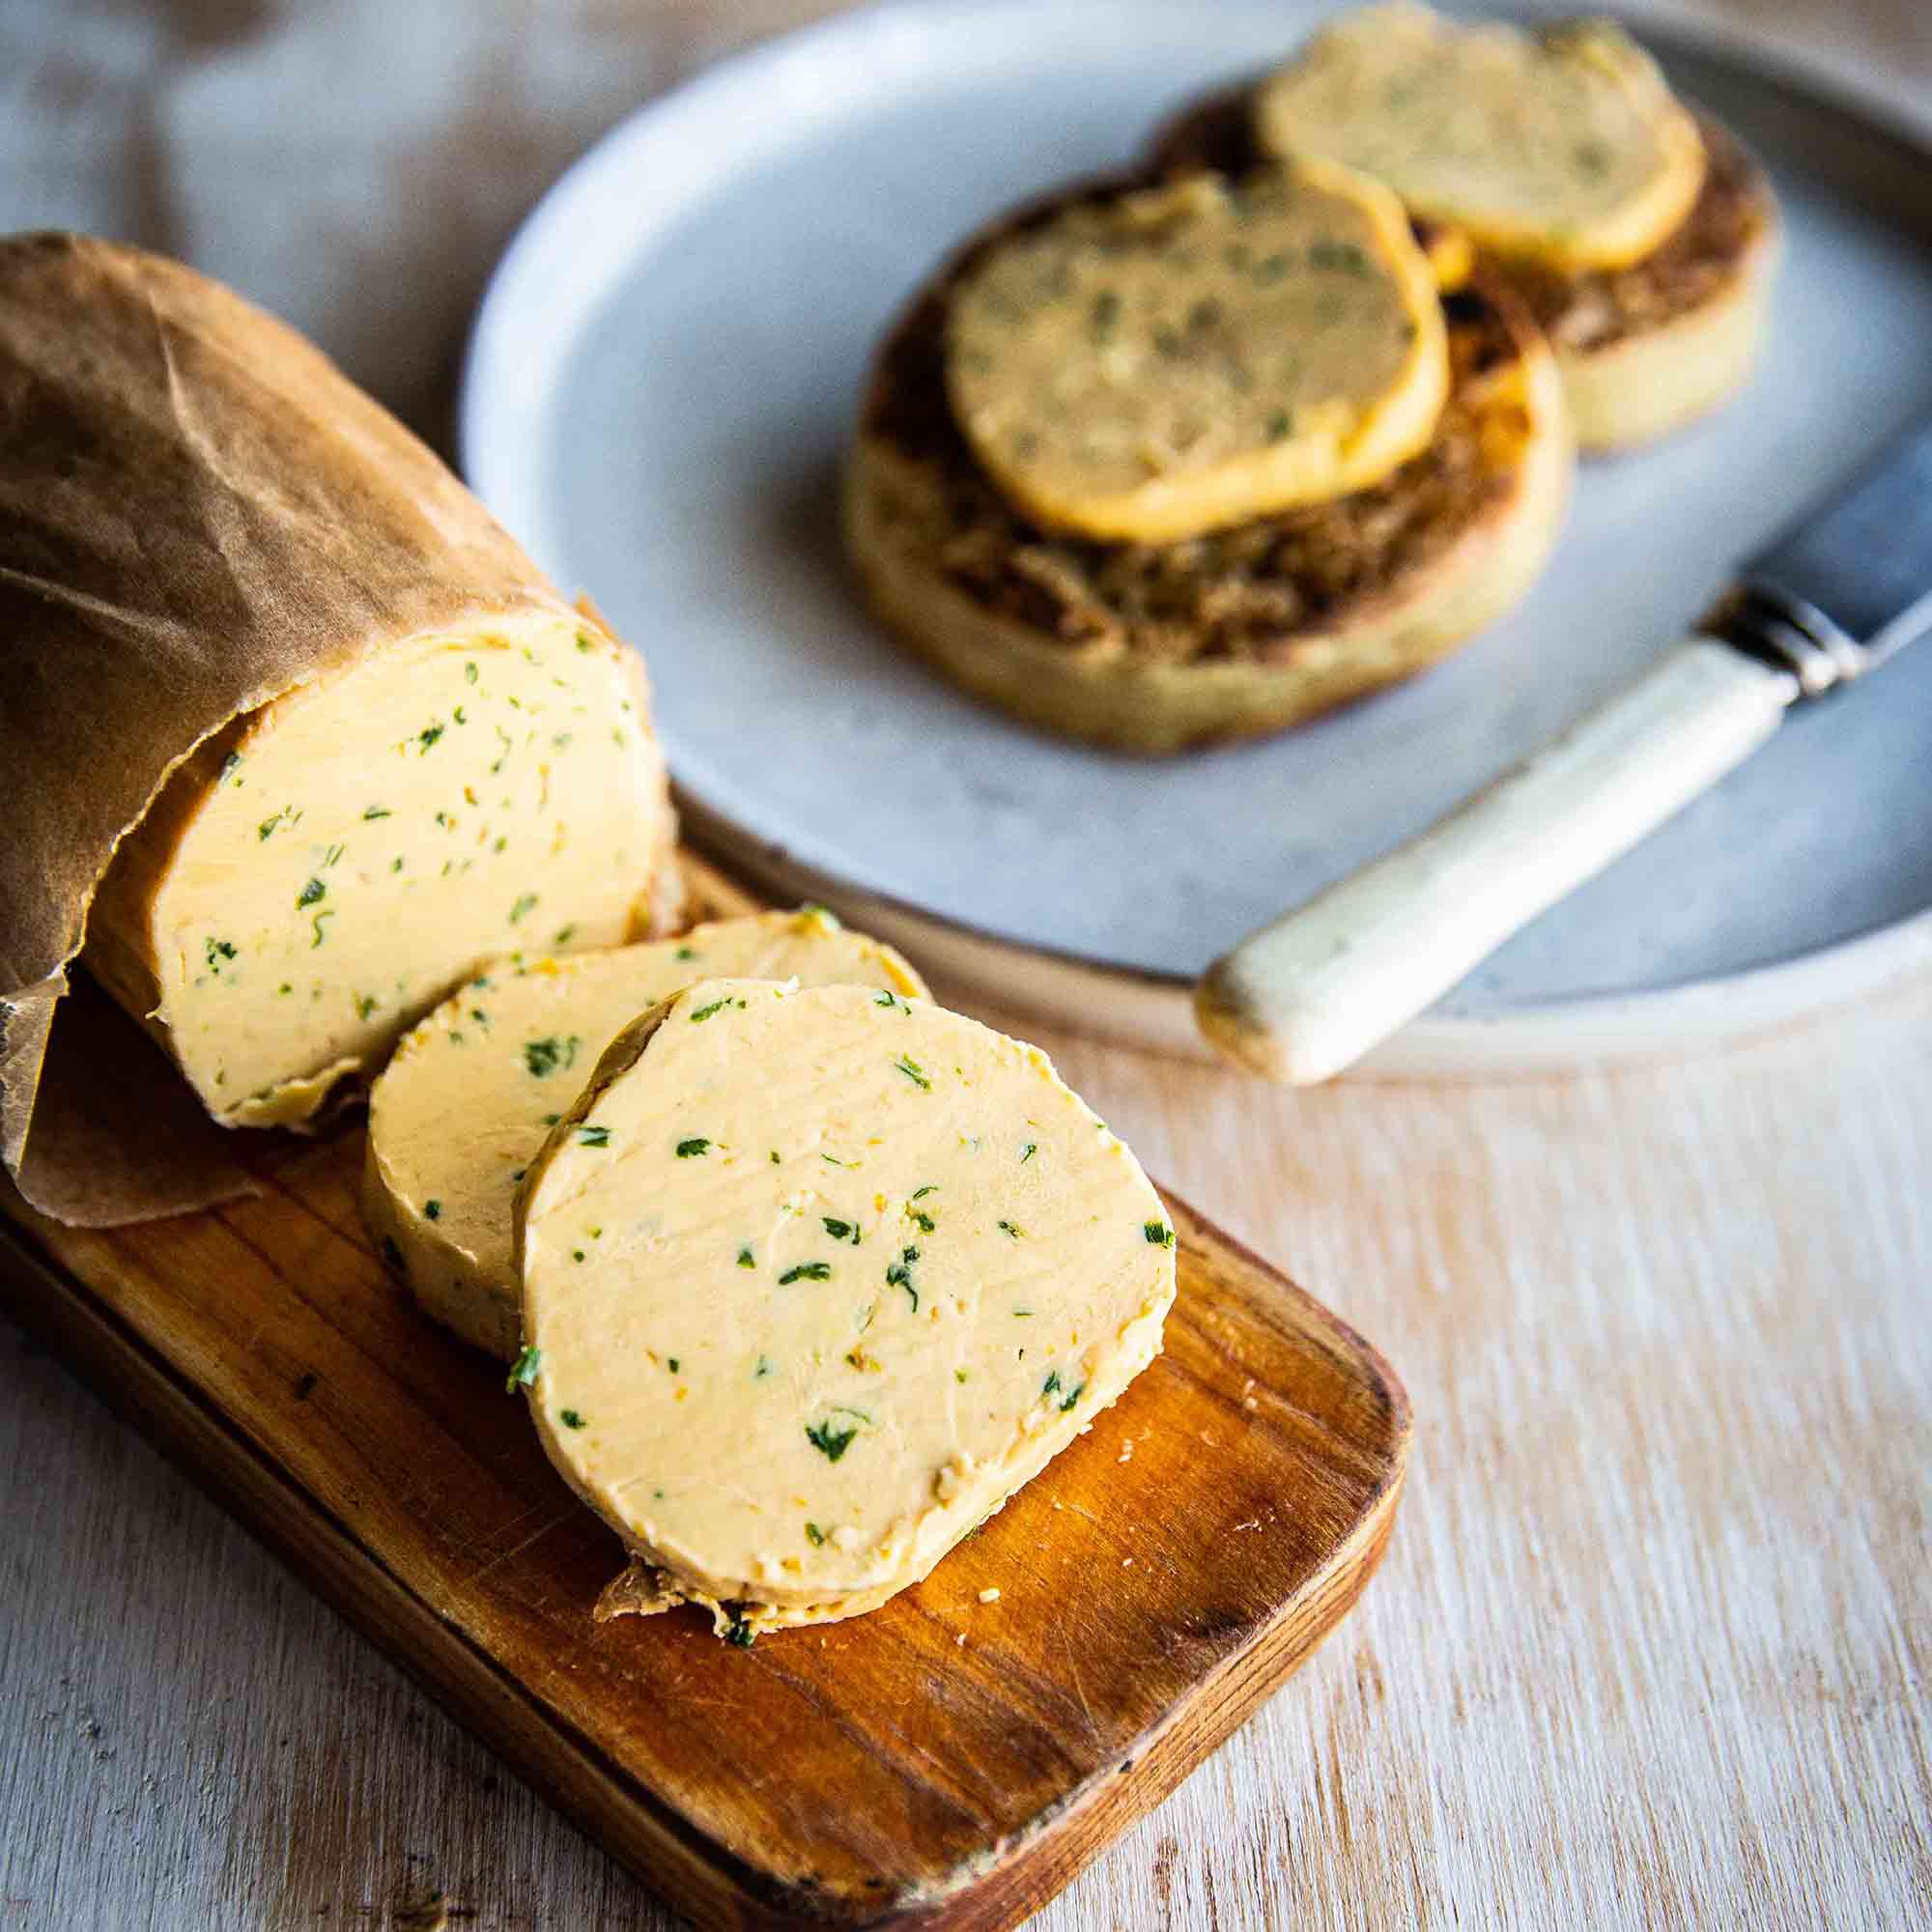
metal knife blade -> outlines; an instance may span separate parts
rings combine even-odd
[[[1932,417],[1900,435],[1835,494],[1817,502],[1747,564],[1716,614],[1718,634],[1757,655],[1769,655],[1797,671],[1806,696],[1862,674],[1932,629]]]

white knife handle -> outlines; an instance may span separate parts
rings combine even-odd
[[[1210,967],[1195,990],[1196,1014],[1203,1033],[1227,1058],[1279,1081],[1299,1085],[1323,1081],[1369,1050],[1449,988],[1501,943],[1733,769],[1771,736],[1799,689],[1795,677],[1709,639],[1691,639],[1667,652],[1655,666],[1422,834],[1250,936]]]

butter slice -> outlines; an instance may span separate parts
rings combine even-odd
[[[1651,58],[1614,25],[1597,20],[1566,24],[1534,36],[1502,24],[1463,25],[1398,0],[1348,14],[1317,36],[1298,58],[1262,86],[1255,106],[1255,129],[1263,148],[1283,158],[1317,157],[1356,168],[1386,182],[1412,211],[1463,227],[1482,247],[1569,271],[1624,266],[1652,253],[1688,214],[1702,185],[1706,156],[1693,117],[1674,99]]]
[[[392,1267],[403,1274],[420,1307],[467,1340],[507,1359],[518,1352],[523,1310],[512,1247],[515,1188],[561,1115],[572,1104],[611,1038],[638,1014],[698,977],[724,975],[814,983],[846,982],[923,998],[924,982],[895,950],[844,928],[823,909],[805,908],[703,924],[681,938],[557,958],[496,961],[406,1035],[372,1090],[364,1181],[364,1215]]]
[[[378,1064],[400,1034],[485,961],[524,946],[533,952],[612,945],[647,932],[672,862],[674,828],[639,660],[588,620],[522,612],[394,644],[338,677],[301,687],[245,717],[185,761],[117,853],[91,912],[85,961],[130,1011],[146,1017],[213,1114],[229,1125],[298,1124],[318,1113],[338,1082]]]
[[[591,1508],[608,1520],[649,1573],[624,1608],[695,1601],[743,1631],[855,1615],[916,1581],[1116,1399],[1157,1351],[1175,1287],[1173,1236],[1162,1204],[1130,1152],[1059,1079],[1045,1054],[940,1008],[882,991],[723,980],[700,982],[642,1016],[614,1040],[580,1102],[551,1133],[519,1196],[527,1395],[548,1454]]]
[[[1379,184],[1318,163],[1295,171],[1266,170],[1235,184],[1208,174],[1163,187],[1072,201],[1043,223],[1020,227],[990,245],[953,290],[947,327],[947,382],[954,416],[980,462],[1013,505],[1043,526],[1105,541],[1170,542],[1372,485],[1429,442],[1448,389],[1447,343],[1433,272],[1398,201]]]

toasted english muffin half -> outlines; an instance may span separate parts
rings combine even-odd
[[[948,296],[996,237],[1093,189],[1078,189],[1013,217],[969,243],[914,298],[882,344],[867,385],[844,484],[846,543],[873,607],[897,640],[963,689],[1038,727],[1125,751],[1158,755],[1280,729],[1427,668],[1472,636],[1519,599],[1545,560],[1565,508],[1574,452],[1554,361],[1522,299],[1492,275],[1478,275],[1443,298],[1450,373],[1446,403],[1428,445],[1375,486],[1174,543],[1102,543],[1046,531],[1014,507],[974,457],[950,406],[944,371]]]
[[[1738,137],[1701,111],[1694,118],[1707,155],[1702,185],[1685,219],[1651,253],[1621,269],[1567,271],[1520,258],[1504,260],[1474,250],[1474,259],[1518,289],[1549,340],[1563,383],[1577,447],[1588,455],[1638,446],[1719,408],[1742,386],[1755,362],[1766,325],[1780,227],[1776,200],[1764,171]],[[1154,163],[1164,174],[1241,170],[1264,161],[1253,121],[1254,83],[1208,97],[1168,124],[1154,138]],[[1435,226],[1432,253],[1453,260],[1455,230]]]

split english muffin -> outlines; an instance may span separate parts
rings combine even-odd
[[[1195,180],[1166,204],[1167,231],[1151,240],[1137,227],[1150,205],[1144,183],[1105,184],[1065,193],[1002,221],[969,243],[917,297],[882,344],[863,404],[844,492],[847,543],[874,607],[902,643],[971,693],[1037,725],[1122,750],[1157,753],[1280,729],[1436,662],[1517,601],[1547,556],[1565,505],[1573,452],[1554,363],[1523,301],[1493,275],[1474,276],[1440,300],[1418,282],[1459,272],[1454,238],[1375,233],[1382,258],[1335,232],[1344,213],[1385,206],[1344,170],[1261,171]],[[1083,425],[1205,418],[1218,383],[1237,451],[1244,424],[1315,439],[1339,418],[1374,422],[1401,397],[1406,434],[1383,443],[1377,467],[1331,461],[1283,507],[1195,484],[1159,493],[1163,511],[1193,488],[1194,525],[1159,519],[1143,538],[1104,539],[1049,513],[984,459],[990,433],[952,366],[981,335],[958,327],[955,299],[1042,232],[1096,236],[1092,256],[1047,262],[1040,301],[1052,307],[1065,373],[1056,392],[1046,358],[1020,355],[1042,425],[1058,400],[1070,419],[1058,440],[1077,447]],[[1292,286],[1297,307],[1232,309],[1221,284],[1230,272]],[[1297,228],[1298,242],[1257,249],[1229,213],[1252,202]],[[1434,343],[1440,342],[1440,400],[1419,440],[1409,404]],[[1151,482],[1166,484],[1169,437],[1146,437]],[[1141,354],[1121,365],[1122,334],[1137,333]],[[1212,443],[1199,469],[1213,476],[1225,445]],[[1167,363],[1181,363],[1191,387],[1162,377]],[[1349,449],[1346,428],[1326,448]]]

